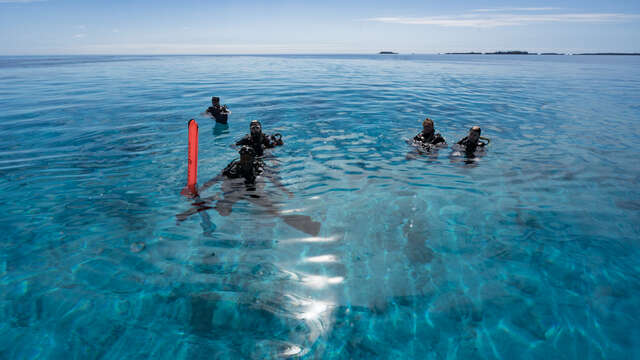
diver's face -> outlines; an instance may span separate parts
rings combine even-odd
[[[212,105],[214,106],[219,105],[219,100],[215,99],[212,99]]]
[[[478,141],[480,136],[480,132],[474,131],[470,131],[469,136],[468,134],[468,139],[472,142],[476,142]]]
[[[423,131],[426,135],[427,134],[434,132],[434,128],[433,124],[429,123],[425,123],[423,126]]]
[[[257,135],[261,133],[261,126],[259,123],[255,122],[250,124],[250,131],[252,135]]]

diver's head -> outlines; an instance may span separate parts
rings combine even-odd
[[[241,147],[239,151],[240,157],[240,162],[244,164],[249,163],[250,163],[254,160],[255,154],[254,150],[250,147],[245,145]]]
[[[212,100],[212,105],[215,106],[220,104],[220,99],[221,98],[213,96],[215,97],[212,97],[211,102]]]
[[[478,126],[473,126],[470,130],[468,136],[469,141],[476,144],[479,139],[481,134],[481,128]]]
[[[430,118],[426,118],[422,123],[423,129],[423,134],[432,134],[434,131],[434,122]]]
[[[250,124],[250,131],[252,136],[256,136],[261,134],[262,132],[261,123],[257,120],[253,120]]]

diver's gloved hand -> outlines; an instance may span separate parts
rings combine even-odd
[[[270,138],[273,143],[277,146],[279,146],[283,145],[282,135],[280,133],[276,133],[272,135],[271,134]]]

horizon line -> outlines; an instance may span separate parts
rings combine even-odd
[[[0,54],[0,57],[27,57],[64,56],[284,56],[307,55],[311,56],[318,55],[385,55],[389,56],[398,55],[441,55],[464,54],[490,55],[499,52],[526,52],[531,55],[550,53],[554,53],[568,55],[595,54],[640,54],[640,51],[578,51],[574,52],[562,51],[540,51],[518,50],[494,50],[488,51],[470,50],[456,51],[422,52],[412,52],[402,53],[394,51],[394,54],[380,54],[380,52],[364,52],[342,53],[337,52],[297,53],[218,53],[168,53],[164,54],[160,53],[139,54],[115,53],[88,53],[66,54],[53,53],[49,54]]]

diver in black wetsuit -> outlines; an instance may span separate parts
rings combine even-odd
[[[282,136],[278,133],[271,135],[267,135],[262,132],[261,122],[254,120],[250,124],[250,133],[241,139],[236,142],[236,145],[246,145],[251,147],[254,151],[256,156],[262,156],[264,153],[264,149],[283,145]]]
[[[433,120],[427,118],[422,122],[423,130],[419,133],[411,140],[407,142],[415,146],[406,156],[406,160],[416,159],[418,156],[427,154],[432,158],[437,158],[437,151],[434,151],[439,147],[443,147],[447,145],[445,140],[439,133],[435,133]]]
[[[489,144],[490,140],[485,137],[481,137],[481,128],[478,126],[473,126],[470,130],[467,136],[457,142],[457,145],[461,146],[466,154],[467,155],[472,155],[479,148],[483,148]],[[486,143],[479,141],[480,139],[487,140]]]
[[[268,214],[282,218],[285,223],[297,229],[313,236],[318,234],[321,224],[304,215],[281,215],[277,206],[273,203],[264,189],[265,183],[264,179],[268,179],[276,186],[292,197],[293,195],[280,181],[280,177],[272,170],[266,167],[262,159],[257,158],[252,148],[248,146],[242,146],[240,150],[240,159],[230,162],[221,173],[198,188],[199,194],[218,182],[222,181],[220,194],[204,198],[198,197],[194,207],[178,215],[177,219],[182,222],[191,215],[211,208],[208,204],[217,200],[214,207],[221,216],[229,216],[235,203],[241,200],[246,200],[263,207]]]
[[[419,145],[426,148],[431,148],[431,147],[439,144],[446,145],[445,139],[438,133],[436,135],[434,128],[434,123],[431,119],[427,118],[422,123],[423,128],[422,132],[418,133],[413,139],[414,144]]]
[[[228,109],[226,105],[220,106],[220,97],[212,97],[212,106],[208,107],[205,113],[207,113],[214,117],[217,123],[227,124],[228,119],[228,115],[231,113]]]
[[[255,184],[256,177],[264,172],[264,161],[255,158],[255,153],[252,148],[243,145],[239,151],[240,156],[240,160],[234,160],[225,167],[222,172],[222,175],[230,179],[234,179],[243,178],[246,185]]]

